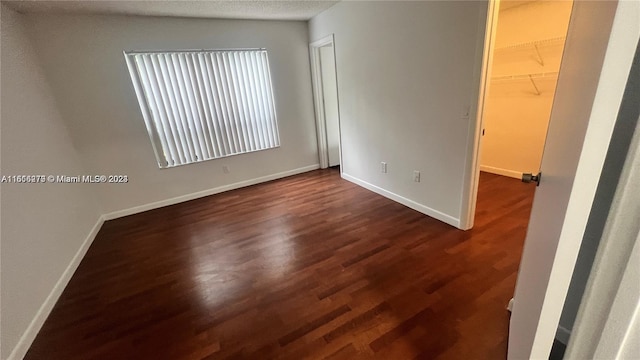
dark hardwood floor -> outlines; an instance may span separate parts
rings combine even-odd
[[[348,359],[367,358],[390,359],[505,359],[509,313],[504,309],[513,292],[526,228],[535,187],[513,179],[483,173],[481,177],[476,224],[472,231],[463,232],[341,179],[336,170],[320,170],[106,222],[28,352],[26,359]]]

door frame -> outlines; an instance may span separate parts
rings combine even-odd
[[[338,81],[335,50],[334,34],[331,34],[313,42],[309,46],[311,67],[312,85],[314,104],[319,160],[320,168],[327,168],[329,163],[328,156],[328,142],[326,121],[324,107],[324,98],[321,63],[320,62],[320,48],[331,45],[332,56],[336,73],[336,90],[338,113],[339,147],[340,170],[341,174],[343,170],[342,143],[342,137],[340,115],[340,107],[338,87]]]
[[[461,208],[461,212],[459,218],[460,223],[459,228],[463,230],[468,230],[472,228],[474,224],[477,196],[479,183],[480,167],[481,143],[484,116],[488,97],[488,92],[491,76],[499,9],[501,0],[488,0],[487,15],[484,30],[485,36],[483,42],[479,43],[476,49],[477,52],[482,52],[482,58],[481,67],[475,71],[480,71],[479,82],[474,86],[478,86],[479,91],[478,99],[469,108],[475,107],[475,112],[469,115],[475,114],[475,121],[473,116],[470,116],[469,123],[469,132],[471,139],[467,146],[467,159],[463,183]],[[477,31],[483,31],[482,27]]]

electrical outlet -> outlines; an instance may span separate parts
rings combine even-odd
[[[230,170],[229,172],[229,167],[225,165],[222,168],[224,174],[229,174]]]
[[[414,182],[420,182],[420,171],[415,170],[413,176],[414,174]]]
[[[387,173],[387,163],[385,162],[381,162],[381,172],[383,173]]]

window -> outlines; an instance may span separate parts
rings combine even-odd
[[[164,168],[277,147],[280,146],[267,53],[266,49],[244,49],[240,50],[199,50],[156,52],[125,52],[125,57],[147,129],[160,167]]]

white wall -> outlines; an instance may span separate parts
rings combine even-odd
[[[87,236],[98,221],[101,213],[96,201],[95,188],[90,185],[70,184],[1,184],[2,227],[1,232],[1,325],[2,359],[7,358],[49,295]],[[1,116],[2,122],[0,126],[2,148],[1,157],[1,175],[62,174],[74,175],[85,173],[77,153],[72,144],[61,116],[59,112],[20,20],[21,16],[2,5],[1,14]]]
[[[144,205],[253,179],[282,173],[310,170],[318,163],[309,63],[307,26],[306,22],[221,20],[112,16],[37,15],[26,15],[29,30],[49,81],[60,105],[60,111],[68,122],[72,138],[88,170],[97,174],[124,174],[129,176],[129,184],[99,185],[105,212],[109,213]],[[168,169],[158,169],[123,57],[122,50],[247,48],[264,47],[268,49],[281,141],[280,148],[236,156]],[[223,174],[222,165],[229,166],[230,174]]]
[[[344,177],[455,226],[459,224],[470,122],[475,120],[474,111],[478,96],[479,68],[483,54],[475,49],[483,42],[487,3],[483,1],[457,2],[396,2],[341,2],[312,19],[309,24],[310,40],[315,41],[334,32],[341,127]],[[421,170],[422,178],[419,184],[413,181],[413,170]],[[388,173],[382,174],[379,165],[383,161],[388,163]],[[472,110],[469,116],[463,116],[468,105]]]
[[[537,85],[543,94],[535,96],[530,80],[526,79],[492,84],[483,119],[483,127],[485,134],[482,138],[482,146],[480,163],[482,171],[521,179],[523,173],[531,173],[535,174],[539,171],[553,100],[553,94],[556,84],[556,79],[549,78],[542,80],[538,80]]]

